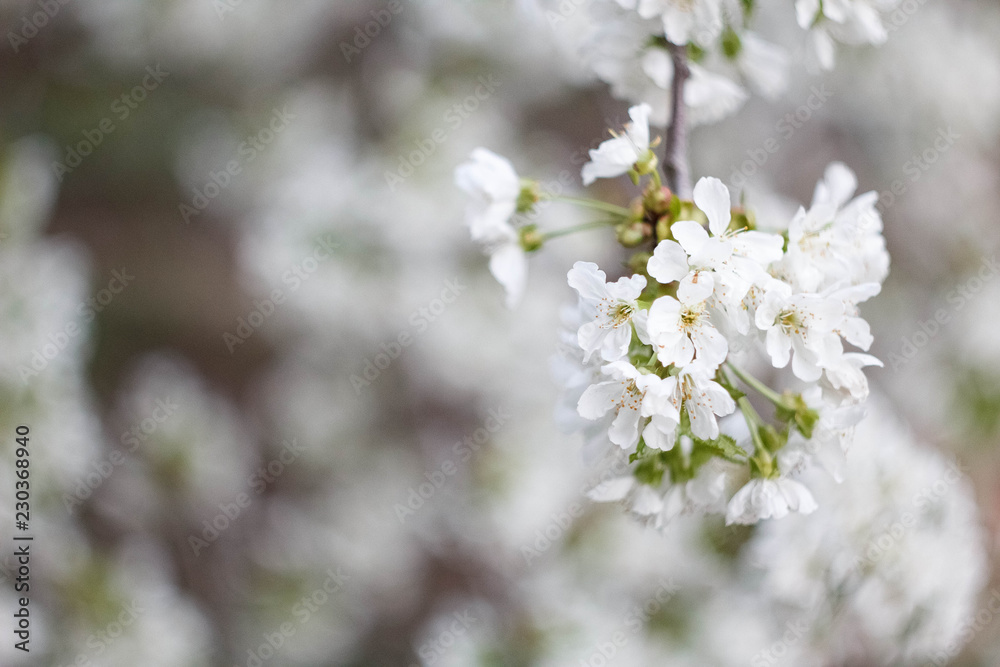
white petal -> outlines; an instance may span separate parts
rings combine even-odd
[[[774,262],[780,261],[783,255],[784,239],[779,235],[750,230],[738,234],[733,237],[732,242],[735,253],[751,259],[761,264],[765,267]]]
[[[640,417],[638,406],[634,409],[627,405],[621,408],[618,413],[609,430],[609,437],[614,444],[618,445],[623,449],[628,450],[636,444],[639,436],[638,429],[638,424]]]
[[[728,227],[731,220],[731,202],[728,189],[722,181],[712,176],[699,179],[693,190],[693,200],[697,207],[705,213],[709,221],[709,228],[714,236],[722,236]]]
[[[711,325],[705,324],[691,331],[691,339],[696,349],[699,362],[709,369],[716,369],[725,359],[729,351],[727,339]]]
[[[663,502],[661,497],[654,489],[649,486],[641,483],[636,490],[632,501],[631,508],[633,512],[642,516],[648,516],[660,512],[663,506]]]
[[[511,309],[516,307],[522,298],[526,287],[527,277],[527,258],[525,252],[518,244],[505,244],[492,254],[489,261],[489,270],[496,279],[506,289],[506,306]]]
[[[677,242],[669,240],[662,240],[656,247],[652,256],[647,263],[647,273],[661,284],[668,284],[682,279],[689,271],[687,254]]]
[[[773,327],[767,331],[766,338],[766,349],[771,359],[772,365],[776,368],[783,368],[787,366],[790,358],[792,343],[791,338],[783,333],[779,327]]]
[[[664,497],[664,505],[661,516],[664,522],[668,522],[675,518],[683,513],[687,506],[684,487],[680,485],[675,485],[670,487]]]
[[[688,400],[685,404],[690,419],[691,431],[694,436],[703,440],[711,440],[717,438],[719,434],[719,429],[717,421],[714,415],[707,405]]]
[[[579,346],[584,352],[584,362],[588,362],[594,351],[601,349],[608,331],[601,328],[596,322],[587,322],[580,327],[577,333],[577,341]],[[608,361],[613,361],[616,359],[608,359]]]
[[[627,355],[631,340],[632,329],[627,323],[625,325],[609,330],[604,338],[603,344],[601,347],[601,354],[604,360],[611,362],[621,359]]]
[[[793,480],[787,479],[781,479],[778,483],[778,487],[785,499],[790,510],[798,512],[802,514],[809,514],[817,509],[817,505],[810,491],[802,484]]]
[[[598,419],[614,408],[615,404],[620,398],[622,394],[622,387],[620,381],[608,381],[589,386],[580,397],[577,407],[579,415],[585,419],[594,420]]]
[[[714,288],[714,278],[712,272],[708,271],[695,271],[686,275],[680,283],[678,287],[677,294],[678,299],[684,304],[688,306],[692,306],[703,302],[712,296]]]
[[[857,188],[857,179],[853,171],[841,162],[832,162],[826,169],[822,180],[818,182],[814,193],[813,206],[820,204],[829,204],[835,208],[839,208],[847,203]]]
[[[649,149],[650,141],[649,122],[649,118],[651,111],[650,105],[644,103],[630,108],[629,113],[632,122],[627,131],[628,136],[639,153],[644,152]]]
[[[679,301],[669,296],[664,296],[655,300],[650,306],[647,325],[651,339],[656,340],[662,333],[675,334],[680,331],[680,315],[681,305]]]
[[[598,302],[607,296],[606,276],[596,263],[577,261],[567,275],[569,286],[578,292],[581,299],[591,302]]]
[[[606,292],[609,297],[613,299],[628,302],[635,301],[641,294],[647,283],[646,278],[641,275],[635,275],[628,277],[623,277],[613,283],[609,283],[606,288]]]
[[[587,493],[587,497],[594,502],[615,502],[624,499],[635,484],[635,478],[632,476],[624,476],[607,480],[599,484]]]
[[[698,253],[702,247],[709,239],[709,235],[703,226],[694,221],[687,220],[674,222],[670,230],[672,235],[689,255],[694,255]]]
[[[646,444],[649,448],[658,450],[667,451],[673,448],[676,442],[676,430],[678,423],[677,421],[660,415],[654,415],[650,422],[643,431],[643,437]]]

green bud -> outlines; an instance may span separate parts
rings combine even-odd
[[[627,248],[635,247],[643,243],[650,237],[652,230],[650,225],[640,221],[634,221],[621,223],[615,227],[616,236],[620,244]]]
[[[655,171],[658,166],[658,159],[654,151],[648,148],[645,153],[637,160],[634,166],[635,172],[639,175],[649,174]]]
[[[771,424],[761,425],[758,431],[765,448],[770,452],[776,452],[786,445],[787,441],[787,432],[779,433]]]
[[[542,247],[545,239],[543,234],[537,230],[537,225],[527,225],[522,227],[518,230],[520,246],[527,252],[535,251]]]
[[[808,439],[812,437],[815,425],[819,420],[819,413],[808,406],[800,394],[787,391],[782,395],[782,405],[776,406],[776,417],[783,422],[793,422],[801,434]]]
[[[673,238],[670,229],[675,219],[668,215],[664,215],[657,220],[656,227],[656,238],[661,240],[668,239],[672,240]]]
[[[738,56],[742,49],[742,45],[740,37],[731,27],[727,26],[722,35],[721,42],[722,50],[724,54],[728,59],[733,60]]]
[[[522,179],[520,183],[521,187],[517,200],[517,207],[516,211],[519,213],[526,213],[532,211],[535,204],[541,199],[541,192],[539,182],[527,179]]]

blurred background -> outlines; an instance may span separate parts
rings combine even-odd
[[[883,294],[865,305],[885,368],[869,372],[876,400],[871,447],[898,438],[970,478],[944,491],[972,532],[939,528],[906,548],[912,568],[975,569],[953,614],[967,648],[904,651],[913,623],[861,640],[867,628],[914,616],[905,594],[897,616],[824,616],[797,630],[802,611],[771,594],[779,556],[760,555],[768,530],[725,528],[720,519],[681,522],[661,534],[584,495],[600,478],[580,461],[580,442],[555,427],[559,391],[549,363],[558,346],[559,307],[572,299],[564,274],[577,258],[621,267],[621,249],[603,233],[562,238],[531,259],[530,288],[522,306],[510,312],[462,223],[464,201],[453,184],[452,171],[478,145],[497,151],[553,192],[578,193],[585,153],[625,120],[627,107],[586,66],[579,49],[590,3],[488,0],[1,0],[0,72],[0,416],[3,609],[13,611],[14,427],[30,427],[32,497],[31,654],[14,651],[6,625],[0,660],[3,665],[305,666],[420,665],[1000,665],[1000,560],[1000,283],[995,253],[1000,242],[1000,6],[984,0],[911,1],[881,48],[840,48],[835,72],[812,75],[801,63],[805,40],[788,5],[765,8],[758,29],[791,50],[790,86],[773,102],[753,97],[735,117],[692,133],[693,175],[717,175],[763,213],[781,218],[807,202],[827,163],[840,159],[857,172],[861,191],[878,190],[892,266]],[[552,203],[538,215],[560,226],[588,220],[580,211]],[[616,181],[599,184],[601,195],[624,203],[635,194]],[[881,462],[888,471],[916,464],[902,455]],[[859,542],[886,530],[885,516]],[[968,542],[968,560],[947,557]]]

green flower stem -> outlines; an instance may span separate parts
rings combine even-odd
[[[783,397],[748,373],[728,361],[726,365],[746,384],[761,394],[777,406],[786,406]]]
[[[549,231],[541,233],[542,240],[547,240],[579,232],[611,226],[619,223],[620,221],[616,219],[604,220],[586,223],[574,226]]]
[[[754,454],[751,459],[766,478],[770,475],[774,467],[773,458],[763,442],[759,430],[763,423],[760,417],[746,396],[744,396],[735,401],[743,414],[755,446]]]
[[[581,198],[560,196],[550,197],[542,197],[549,201],[569,203],[584,207],[602,211],[623,218],[627,218],[632,214],[629,209],[616,205],[596,200]]]
[[[650,172],[651,177],[652,176],[656,191],[662,190],[662,180],[660,174],[659,168],[657,167]]]

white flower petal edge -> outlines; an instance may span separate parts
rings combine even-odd
[[[511,163],[505,158],[482,147],[473,150],[469,161],[458,166],[455,171],[455,184],[471,198],[465,218],[474,241],[493,241],[498,234],[503,235],[510,226],[509,221],[515,212],[520,191],[520,180]]]
[[[525,291],[527,279],[527,256],[520,243],[517,230],[509,223],[516,210],[521,187],[518,175],[508,160],[484,148],[477,148],[472,153],[469,161],[458,166],[455,171],[455,183],[471,198],[466,211],[466,222],[473,240],[478,243],[489,257],[489,268],[492,275],[506,289],[506,307],[513,309],[519,304]]]
[[[601,143],[598,148],[589,152],[591,161],[584,165],[581,173],[584,185],[589,185],[599,178],[612,178],[626,174],[643,157],[649,152],[650,144],[649,117],[651,106],[645,103],[629,108],[629,115],[632,120],[627,126],[624,134]]]
[[[785,517],[790,511],[808,515],[817,509],[817,505],[810,491],[801,483],[785,478],[770,479],[756,478],[751,480],[738,491],[729,502],[726,515],[726,525],[739,524],[749,525],[765,519]]]

